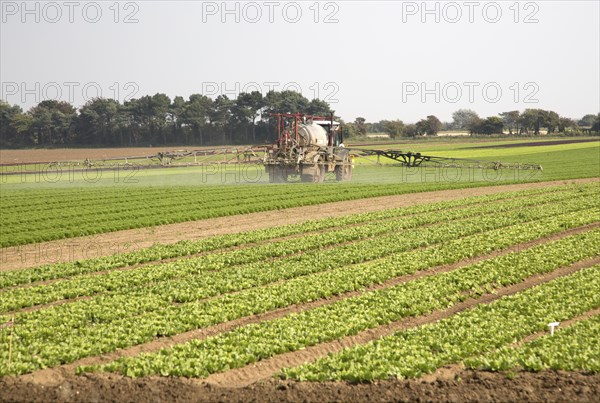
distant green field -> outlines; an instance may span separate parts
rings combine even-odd
[[[530,147],[478,148],[472,147],[506,145],[533,141],[529,139],[515,139],[499,141],[487,141],[468,139],[459,142],[455,140],[449,143],[438,141],[406,143],[391,145],[363,146],[360,148],[381,149],[398,149],[442,157],[541,164],[544,172],[519,171],[486,172],[467,170],[459,172],[454,169],[430,167],[419,169],[397,167],[397,162],[383,157],[379,161],[381,165],[376,167],[376,157],[357,158],[352,182],[364,184],[394,183],[483,182],[550,180],[600,176],[600,139],[593,142]],[[0,189],[5,190],[28,188],[143,186],[185,186],[266,184],[269,180],[261,164],[193,166],[160,169],[122,168],[115,170],[99,168],[83,172],[77,169],[68,167],[46,167],[43,174],[21,174],[0,176]],[[20,171],[13,167],[4,167],[4,172]],[[334,181],[331,174],[328,181]]]
[[[0,242],[2,247],[84,235],[215,217],[345,200],[445,189],[485,186],[500,184],[593,177],[600,177],[600,142],[505,148],[471,148],[483,144],[474,140],[448,143],[412,143],[410,149],[437,156],[542,164],[544,171],[530,171],[441,168],[433,166],[414,168],[395,166],[391,160],[378,166],[372,164],[361,165],[358,158],[352,182],[339,184],[330,176],[325,184],[308,184],[292,183],[280,185],[267,184],[268,179],[261,165],[216,165],[210,166],[140,170],[107,170],[73,171],[68,168],[49,170],[44,174],[0,176],[2,223]],[[484,145],[507,144],[524,141],[520,140],[485,142]]]

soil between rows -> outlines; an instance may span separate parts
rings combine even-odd
[[[157,377],[133,379],[116,375],[95,374],[83,376],[72,375],[65,379],[60,386],[50,388],[40,384],[32,384],[20,378],[10,377],[0,378],[0,402],[19,402],[23,401],[38,402],[163,402],[184,401],[207,402],[225,401],[238,402],[258,402],[285,401],[297,402],[320,401],[357,402],[395,401],[399,402],[430,401],[473,402],[489,401],[572,402],[594,402],[600,394],[600,374],[591,375],[577,372],[551,371],[537,373],[519,372],[513,380],[500,373],[464,370],[456,373],[452,379],[430,381],[416,380],[392,380],[366,384],[353,384],[338,382],[317,383],[270,380],[242,388],[218,387],[194,380],[179,378],[165,378]]]
[[[534,189],[565,184],[600,182],[599,177],[571,180],[529,183],[437,191],[362,199],[322,204],[318,207],[308,206],[208,219],[93,235],[5,248],[0,249],[0,270],[8,270],[111,255],[118,252],[129,252],[149,247],[156,243],[170,244],[184,239],[193,241],[211,236],[228,234],[289,224],[293,224],[325,218],[360,213],[452,200],[474,196],[481,196],[505,192]]]

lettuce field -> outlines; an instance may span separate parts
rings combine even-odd
[[[355,166],[355,182],[339,184],[193,183],[194,169],[142,171],[135,184],[116,183],[112,177],[92,183],[67,179],[37,182],[28,175],[1,177],[0,401],[21,400],[29,393],[43,400],[95,401],[127,396],[126,400],[294,400],[300,396],[308,400],[360,400],[394,395],[400,400],[441,398],[468,393],[474,401],[482,390],[500,400],[527,399],[529,391],[560,387],[566,400],[590,400],[600,389],[600,142],[508,147],[509,141],[482,144],[467,140],[415,145],[452,156],[541,163],[545,171],[529,177],[505,173],[494,180],[482,173],[465,174],[464,180],[446,180],[423,167],[403,177],[398,166]],[[119,246],[139,241],[136,246],[87,255],[76,248],[108,240]],[[44,251],[71,251],[47,257]],[[551,335],[548,324],[560,322]]]

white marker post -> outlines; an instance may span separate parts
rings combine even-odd
[[[550,333],[552,337],[554,334],[555,328],[559,326],[560,324],[560,322],[552,322],[548,324],[549,329],[550,327]]]

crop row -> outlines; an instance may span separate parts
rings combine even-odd
[[[198,199],[198,194],[188,193],[187,198],[180,195],[168,197],[160,197],[141,199],[135,201],[129,200],[119,203],[111,203],[104,207],[104,215],[100,217],[102,222],[106,221],[112,217],[126,217],[136,212],[141,213],[139,217],[149,216],[145,212],[147,207],[167,212],[183,212],[190,209],[189,199]],[[42,205],[37,209],[33,208],[23,211],[7,212],[4,220],[9,225],[22,225],[35,222],[37,228],[48,228],[47,219],[51,219],[58,211],[62,219],[94,218],[99,219],[94,215],[98,206],[88,201],[89,205],[67,206],[59,205],[52,209]],[[239,197],[244,197],[243,193],[227,194],[194,201],[194,209],[199,210],[211,208],[229,209],[239,203]],[[288,199],[289,195],[268,192],[264,189],[255,191],[253,201],[248,206],[263,202],[280,202]],[[306,188],[304,192],[294,192],[299,198],[311,197],[311,193]]]
[[[591,187],[584,187],[560,186],[544,191],[542,189],[505,193],[423,205],[377,212],[351,215],[346,217],[322,219],[316,221],[213,237],[196,241],[183,241],[169,245],[156,245],[142,250],[73,262],[45,265],[31,268],[0,272],[0,288],[82,274],[130,266],[165,259],[181,257],[233,247],[251,247],[258,242],[312,232],[335,229],[348,225],[358,225],[379,220],[384,220],[416,214],[438,211],[442,212],[451,208],[465,208],[476,204],[525,197],[530,197],[530,204],[538,203],[540,197],[546,197],[548,202],[561,200],[563,196],[570,197],[588,194],[598,189]]]
[[[337,219],[327,219],[309,223],[298,224],[253,231],[237,234],[219,236],[192,242],[184,241],[171,245],[158,245],[139,251],[71,263],[65,263],[43,266],[36,268],[14,270],[9,272],[0,273],[0,283],[2,287],[36,281],[68,276],[96,271],[113,269],[160,259],[180,257],[206,252],[212,252],[234,246],[241,246],[254,247],[256,242],[296,235],[303,235],[310,232],[327,230],[334,231],[349,225],[362,225],[382,220],[395,219],[411,214],[421,214],[451,207],[449,203],[438,206],[428,206],[424,208],[397,209],[378,214],[372,213],[358,216],[353,215]],[[463,208],[470,206],[476,201],[469,201]],[[558,195],[565,197],[562,193]]]
[[[128,186],[125,193],[122,187],[114,187],[78,188],[76,192],[60,189],[3,189],[3,197],[0,203],[0,207],[9,211],[20,211],[24,207],[34,210],[43,209],[46,201],[51,205],[55,203],[57,207],[82,207],[90,209],[95,202],[100,202],[107,205],[114,204],[122,204],[131,199],[135,202],[144,201],[149,203],[165,201],[165,193],[184,199],[192,198],[198,202],[203,203],[209,200],[223,200],[234,199],[241,194],[251,194],[259,196],[279,196],[287,194],[297,196],[307,196],[315,193],[314,185],[300,184],[294,184],[294,186],[278,185],[258,186],[254,185],[216,186],[174,186],[169,187],[159,186],[146,186],[142,187]],[[338,193],[345,194],[349,196],[356,191],[374,195],[383,193],[392,194],[409,192],[419,186],[403,184],[359,184],[354,183],[319,186],[319,191],[329,196]],[[447,184],[440,184],[439,188],[445,188]]]
[[[598,252],[600,229],[570,237],[521,252],[507,255],[464,267],[453,271],[426,277],[396,286],[368,293],[281,318],[245,326],[201,340],[195,340],[156,352],[121,358],[101,368],[110,371],[117,371],[130,376],[146,376],[150,375],[204,377],[210,374],[244,366],[280,354],[356,334],[364,330],[387,324],[411,316],[418,316],[437,310],[446,309],[468,298],[491,292],[496,288],[518,283],[533,275],[548,272],[594,255]],[[588,306],[582,301],[577,304],[587,310],[600,304],[600,295],[592,296]]]
[[[213,187],[197,188],[197,192],[182,198],[175,193],[171,196],[171,189],[165,189],[164,196],[123,203],[128,211],[122,212],[119,204],[102,202],[89,202],[72,206],[56,207],[44,210],[43,200],[39,201],[40,210],[33,207],[30,213],[25,216],[21,213],[15,215],[17,221],[7,226],[0,239],[0,247],[8,246],[127,229],[238,214],[324,203],[331,201],[345,200],[402,193],[418,190],[409,186],[401,187],[383,187],[379,186],[350,188],[339,186],[322,186],[319,192],[311,192],[307,185],[293,188],[289,186],[239,187],[239,192],[224,200],[215,201]],[[7,211],[4,217],[7,223],[11,216]],[[5,204],[10,202],[10,194],[5,197]],[[119,191],[123,190],[102,189],[106,192]],[[51,193],[45,192],[46,197],[51,200]],[[97,221],[102,216],[102,222]]]
[[[211,296],[231,289],[231,285],[248,287],[321,270],[330,266],[349,264],[374,259],[387,254],[422,246],[447,239],[497,227],[499,222],[505,225],[526,221],[530,217],[540,217],[594,206],[593,199],[578,198],[571,206],[560,203],[538,205],[529,209],[529,216],[525,216],[521,210],[511,211],[498,215],[509,208],[519,207],[513,201],[504,204],[479,206],[473,209],[453,210],[421,216],[413,216],[410,220],[390,221],[383,223],[374,223],[316,235],[312,237],[294,239],[259,246],[255,248],[240,250],[169,263],[147,266],[129,271],[113,271],[105,274],[80,276],[43,285],[24,288],[10,289],[1,293],[0,312],[81,296],[87,296],[102,292],[124,290],[135,293],[136,287],[149,283],[160,282],[158,286],[151,287],[150,291],[169,301],[183,302]],[[427,232],[428,237],[413,231],[405,233],[399,230],[420,227],[424,225],[454,220],[444,225],[431,227]],[[318,251],[273,262],[265,262],[265,259],[314,249]],[[320,248],[351,240],[362,240],[354,244],[339,246],[325,252]],[[297,274],[292,271],[285,277],[277,277],[277,273],[281,273],[286,264],[295,265]],[[225,270],[224,275],[209,275],[208,271]],[[473,216],[477,217],[456,222],[456,219]],[[485,220],[483,214],[494,214]],[[383,235],[391,231],[399,231],[389,235]],[[197,276],[191,281],[188,276]]]
[[[399,253],[420,247],[428,247],[455,239],[513,224],[529,221],[531,216],[523,216],[523,211],[491,216],[480,215],[476,218],[470,218],[428,227],[419,231],[411,231],[379,237],[323,251],[316,251],[274,262],[245,265],[238,268],[227,269],[215,276],[199,276],[154,284],[147,288],[152,294],[160,296],[168,301],[181,302],[188,302],[210,297],[227,292],[231,292],[316,273],[338,267],[343,267],[364,262],[372,262],[383,257]],[[553,213],[557,214],[569,211],[564,205],[559,208],[550,205],[537,207],[542,214],[536,215],[536,211],[530,211],[538,220]]]
[[[570,199],[568,204],[539,205],[526,211],[518,210],[503,214],[483,215],[459,221],[454,221],[428,227],[425,231],[405,231],[340,246],[325,251],[318,250],[269,262],[254,258],[251,249],[249,257],[242,256],[241,260],[228,257],[224,261],[221,255],[216,255],[212,262],[205,259],[196,259],[145,267],[128,271],[116,271],[101,275],[76,277],[72,279],[35,287],[12,289],[2,293],[1,312],[58,300],[103,292],[125,292],[129,299],[128,305],[145,300],[152,309],[173,302],[187,302],[283,280],[360,262],[374,260],[387,255],[434,244],[480,232],[567,212],[583,210],[596,205],[593,198]],[[423,223],[441,218],[445,213],[456,218],[459,214],[468,215],[469,211],[450,210],[443,213],[421,217],[398,223],[392,222],[385,224],[397,229],[420,227]],[[223,267],[226,262],[237,264],[246,261],[255,262],[235,266]],[[297,240],[313,246],[319,242],[311,243],[304,239]],[[281,251],[284,247],[276,245],[275,251]],[[363,230],[377,231],[377,226]],[[487,214],[495,210],[487,206]],[[221,269],[218,273],[207,271]],[[297,244],[292,250],[300,248]],[[502,206],[497,206],[498,210],[502,210]],[[345,238],[339,237],[333,241]]]
[[[318,204],[330,202],[408,193],[421,191],[481,186],[481,183],[458,183],[444,182],[433,184],[428,183],[380,185],[338,184],[320,186],[317,193],[313,185],[283,186],[238,186],[238,192],[225,201],[214,202],[215,190],[211,187],[197,187],[197,192],[181,197],[170,188],[165,188],[164,196],[126,203],[128,213],[115,212],[121,208],[104,201],[84,203],[61,207],[56,206],[43,213],[44,202],[53,200],[52,191],[30,192],[30,197],[36,200],[39,210],[32,204],[32,212],[25,218],[33,222],[16,222],[0,235],[0,247],[106,232],[222,216]],[[16,202],[12,198],[14,193],[4,192],[2,206],[9,205]],[[103,188],[102,192],[112,193],[119,192],[123,193],[123,189],[117,188]],[[4,218],[8,220],[12,216],[7,212]],[[42,221],[45,229],[37,229]],[[73,195],[73,202],[77,200],[78,195]],[[103,222],[98,222],[98,217],[103,217]],[[23,213],[15,214],[23,219]]]
[[[347,349],[309,364],[282,371],[285,377],[303,380],[319,381],[330,380],[369,381],[394,377],[417,377],[434,371],[441,366],[458,362],[466,358],[496,349],[535,332],[545,330],[548,322],[567,319],[600,306],[600,266],[596,265],[569,276],[560,278],[522,292],[453,316],[432,324],[405,331],[362,345]]]
[[[6,196],[0,203],[0,207],[12,213],[42,210],[44,206],[53,207],[76,207],[82,204],[101,202],[119,204],[125,204],[131,201],[138,201],[164,197],[165,192],[163,187],[129,187],[126,192],[106,192],[104,188],[79,189],[74,193],[72,189],[20,189],[16,191],[6,191]],[[216,199],[230,198],[239,192],[238,188],[233,187],[218,187],[210,188],[209,192]],[[170,196],[185,197],[198,192],[198,187],[171,187]],[[46,200],[42,204],[41,200]]]
[[[169,197],[153,197],[137,200],[128,200],[124,202],[109,203],[105,206],[101,206],[103,213],[99,218],[97,214],[99,206],[92,201],[82,202],[74,207],[62,204],[52,207],[51,203],[42,204],[38,209],[31,207],[14,211],[6,210],[4,217],[7,233],[15,233],[19,230],[15,227],[26,225],[33,226],[38,230],[51,229],[52,221],[58,215],[63,221],[76,220],[92,220],[99,224],[109,222],[115,218],[127,218],[133,214],[139,219],[151,216],[157,209],[166,213],[173,213],[182,214],[190,209],[188,198],[199,197],[191,192],[185,198],[177,193]],[[226,194],[221,197],[213,197],[194,201],[193,210],[214,209],[220,209],[225,211],[234,207],[239,207],[239,197],[243,197],[243,192],[234,194]],[[251,202],[246,205],[250,209],[254,209],[256,204],[289,200],[290,195],[285,193],[281,194],[268,192],[256,190]],[[302,199],[309,199],[314,197],[314,193],[310,193],[309,189],[302,192],[295,191],[291,193]]]
[[[125,193],[122,189],[116,193],[111,189],[104,188],[86,189],[80,189],[76,192],[61,192],[57,189],[7,191],[4,199],[0,204],[12,215],[30,211],[43,213],[49,211],[47,207],[67,209],[76,208],[78,212],[93,212],[94,204],[99,203],[109,206],[111,210],[118,211],[129,209],[131,205],[145,205],[168,207],[170,198],[165,197],[165,187],[150,187],[136,188],[129,187]],[[167,194],[177,200],[195,199],[199,206],[205,206],[213,201],[220,203],[235,200],[238,195],[251,191],[259,198],[282,197],[288,192],[274,191],[268,187],[255,187],[233,186],[227,187],[212,186],[203,188],[193,187],[170,187]],[[299,197],[304,197],[314,193],[309,187],[299,186],[288,190]]]
[[[554,336],[546,335],[517,347],[504,346],[497,350],[483,355],[465,360],[466,366],[470,368],[497,371],[505,371],[517,369],[522,369],[530,371],[538,371],[550,369],[554,370],[581,371],[600,373],[600,314],[591,318],[580,321],[564,329],[559,329]]]
[[[428,268],[432,265],[450,263],[462,258],[491,251],[517,243],[597,220],[600,216],[583,211],[539,221],[529,224],[513,226],[506,230],[497,230],[452,241],[437,248],[431,247],[418,251],[400,253],[370,262],[352,266],[340,265],[329,271],[299,277],[290,281],[247,290],[241,290],[237,293],[198,303],[185,303],[172,308],[166,300],[142,288],[134,295],[130,292],[112,295],[99,295],[88,300],[75,302],[50,309],[19,315],[18,322],[32,335],[41,334],[47,338],[49,333],[61,337],[60,330],[55,329],[56,325],[67,326],[71,335],[76,328],[84,332],[86,326],[106,326],[115,321],[131,326],[128,317],[135,315],[134,320],[144,319],[156,323],[166,317],[195,315],[198,309],[212,312],[211,320],[224,319],[219,314],[220,310],[239,315],[257,313],[295,303],[308,301],[316,294],[325,297],[380,282],[390,278]],[[262,302],[266,291],[272,299]],[[323,287],[322,282],[328,283],[332,287]],[[456,249],[460,246],[465,247],[459,253]],[[202,326],[206,322],[198,322],[197,326]],[[247,307],[255,309],[248,313]],[[286,270],[295,270],[293,266]]]
[[[306,302],[380,283],[388,279],[438,265],[454,262],[472,256],[597,220],[599,215],[584,211],[549,218],[448,242],[438,247],[398,254],[373,262],[347,267],[339,267],[329,271],[224,296],[216,299],[164,307],[147,314],[119,319],[136,310],[145,310],[152,300],[132,302],[124,295],[105,304],[101,298],[88,305],[84,301],[17,316],[15,328],[15,351],[19,351],[23,365],[30,370],[44,366],[50,366],[152,340],[156,336],[171,335],[298,303]]]
[[[114,192],[104,192],[104,189],[98,188],[92,189],[82,189],[74,194],[72,189],[64,191],[57,189],[46,189],[42,191],[34,189],[19,190],[18,192],[7,192],[7,196],[0,204],[0,206],[12,215],[58,207],[67,208],[76,207],[83,203],[83,208],[89,203],[105,202],[124,205],[128,202],[136,202],[150,198],[159,198],[164,195],[164,189],[155,188],[137,189],[130,189],[126,192],[112,193]],[[193,191],[192,188],[173,188],[171,194],[180,197],[186,197]],[[216,197],[231,195],[232,188],[221,188],[227,192],[214,193]],[[45,199],[46,203],[39,202]]]
[[[55,209],[46,208],[13,214],[6,213],[3,219],[6,229],[6,234],[18,234],[20,227],[34,228],[38,231],[53,230],[53,222],[58,218],[62,223],[77,222],[81,224],[95,224],[99,230],[106,230],[105,225],[110,224],[118,220],[125,220],[135,216],[136,220],[146,220],[154,218],[158,211],[165,216],[178,215],[182,218],[190,217],[189,221],[197,214],[209,214],[208,217],[225,215],[231,215],[230,211],[245,213],[245,212],[260,211],[261,205],[275,204],[280,208],[287,206],[278,204],[288,202],[289,196],[285,194],[262,194],[258,193],[241,207],[239,197],[243,198],[245,194],[240,194],[235,197],[231,196],[222,200],[216,199],[208,199],[201,201],[167,197],[160,198],[156,201],[142,200],[106,206],[91,205],[92,207],[81,206],[73,207],[62,207]],[[161,218],[156,224],[169,224],[170,220]],[[297,195],[310,199],[313,195]],[[98,215],[98,208],[102,208],[102,214]]]
[[[496,230],[458,240],[454,240],[436,249],[431,247],[424,250],[397,254],[373,262],[347,267],[343,265],[332,270],[302,277],[283,283],[242,291],[219,298],[198,303],[189,303],[171,307],[169,303],[152,293],[143,296],[143,289],[135,296],[130,293],[111,295],[101,295],[85,301],[79,301],[45,310],[18,315],[17,319],[22,333],[26,333],[32,338],[64,337],[73,336],[74,332],[87,333],[86,327],[92,326],[97,330],[100,325],[108,328],[111,322],[118,321],[113,327],[118,327],[120,322],[126,328],[144,322],[157,324],[162,323],[156,332],[163,334],[168,326],[205,326],[247,315],[333,295],[381,282],[399,275],[411,273],[439,264],[449,263],[479,253],[483,253],[583,224],[599,218],[598,214],[589,214],[585,211],[538,221],[532,224],[512,226],[507,230]],[[200,313],[211,313],[197,322],[174,323],[171,319],[165,325],[165,318],[180,317],[195,317]],[[154,335],[146,329],[144,333],[146,338]],[[457,253],[457,246],[466,248]],[[267,293],[270,299],[263,299]],[[323,283],[331,285],[324,288]],[[133,314],[138,316],[129,319]]]
[[[281,237],[285,237],[317,231],[334,229],[345,225],[362,223],[370,221],[396,217],[454,207],[459,203],[455,202],[444,202],[434,205],[415,206],[411,208],[390,210],[383,213],[370,213],[339,218],[331,218],[297,224],[212,237],[196,241],[181,241],[171,245],[157,245],[138,251],[118,254],[74,262],[45,265],[43,266],[0,273],[0,288],[39,281],[129,266],[163,259],[180,257],[238,246],[251,246],[255,243]],[[465,201],[465,206],[478,203],[478,199],[473,198]],[[503,197],[509,198],[510,194]]]

